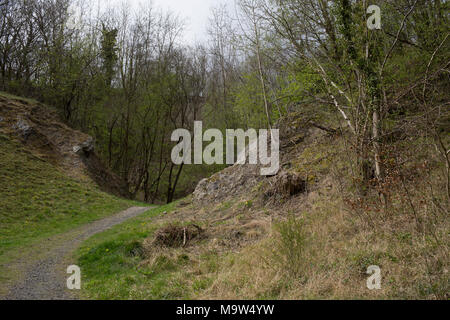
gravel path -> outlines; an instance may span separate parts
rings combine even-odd
[[[81,227],[57,237],[53,239],[48,239],[48,243],[42,244],[48,247],[47,253],[36,262],[31,263],[31,267],[26,267],[25,275],[20,282],[12,286],[5,300],[70,300],[77,299],[76,292],[66,289],[66,280],[70,275],[66,273],[67,267],[76,263],[72,260],[72,254],[83,241],[98,233],[102,232],[129,219],[137,216],[151,209],[151,208],[134,207],[117,214]],[[28,260],[20,263],[30,264]]]

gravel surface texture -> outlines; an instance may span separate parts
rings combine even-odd
[[[19,263],[28,265],[24,268],[25,272],[20,281],[12,286],[7,295],[4,299],[9,300],[73,300],[77,299],[77,292],[67,289],[66,280],[71,275],[66,273],[67,267],[76,263],[73,260],[72,253],[80,246],[82,242],[94,235],[104,231],[129,219],[137,216],[151,209],[150,207],[133,207],[117,214],[81,227],[49,240],[41,245],[49,246],[47,252],[36,261],[28,261],[27,256]],[[83,273],[81,269],[81,282]]]

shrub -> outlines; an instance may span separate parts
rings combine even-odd
[[[307,236],[304,230],[304,225],[302,221],[295,217],[291,217],[286,221],[280,222],[275,227],[278,234],[275,238],[275,244],[274,249],[275,261],[281,264],[280,268],[285,268],[289,275],[296,277],[300,276],[304,270],[305,262],[304,256]]]

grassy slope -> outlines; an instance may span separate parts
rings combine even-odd
[[[136,204],[134,202],[117,198],[101,191],[89,181],[70,178],[61,170],[31,154],[18,143],[3,135],[0,136],[0,265],[8,262],[23,248],[40,240],[123,210]]]

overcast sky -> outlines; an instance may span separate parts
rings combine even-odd
[[[169,9],[181,17],[186,19],[185,40],[191,44],[197,41],[204,41],[207,34],[206,32],[208,23],[208,19],[210,15],[210,9],[221,4],[228,4],[232,8],[231,4],[234,4],[234,0],[101,0],[110,5],[118,4],[124,1],[130,4],[130,6],[137,7],[139,3],[153,2],[154,6],[165,10]]]

